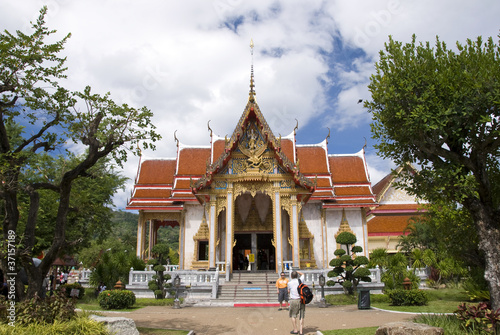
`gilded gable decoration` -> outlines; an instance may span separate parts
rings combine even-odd
[[[197,233],[193,236],[194,244],[194,251],[192,263],[192,267],[195,269],[202,269],[208,267],[208,257],[209,235],[209,229],[206,218],[205,212],[204,210],[202,220],[199,228]]]
[[[245,134],[238,144],[238,149],[247,157],[247,161],[249,172],[254,172],[258,173],[260,167],[263,163],[262,159],[262,155],[267,148],[266,144],[262,138],[262,136],[256,126],[255,122],[250,122]]]
[[[225,196],[219,196],[221,197],[217,197],[216,208],[217,209],[216,216],[218,217],[220,213],[221,212],[225,209],[226,209],[227,204],[227,200]]]
[[[205,239],[208,240],[209,238],[209,229],[206,218],[205,211],[203,214],[203,218],[197,233],[193,236],[193,239],[196,240],[201,240]]]
[[[350,227],[347,218],[346,219],[345,209],[343,209],[342,213],[342,217],[340,226],[336,234],[335,233],[335,238],[342,232],[347,232],[351,233],[355,235],[351,228]]]

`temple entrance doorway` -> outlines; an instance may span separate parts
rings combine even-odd
[[[235,246],[233,248],[233,271],[250,271],[251,269],[249,261],[252,253],[252,235],[249,233],[245,233],[241,234],[235,233],[234,237],[236,242]]]
[[[253,232],[249,233],[234,233],[235,245],[233,249],[233,271],[249,271],[253,272],[258,271],[275,271],[276,267],[276,257],[275,248],[272,244],[273,235],[272,232]]]
[[[275,264],[276,264],[275,248],[272,244],[273,234],[271,233],[257,233],[257,270],[276,270]]]

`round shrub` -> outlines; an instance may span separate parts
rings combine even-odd
[[[333,259],[329,262],[330,267],[331,266],[334,267],[338,267],[343,265],[343,261],[339,258],[335,258]]]
[[[337,256],[341,256],[347,253],[346,252],[344,249],[337,249],[334,251],[334,255]]]
[[[359,253],[363,251],[362,247],[360,246],[353,246],[351,250],[354,253]]]
[[[353,276],[357,278],[365,277],[369,277],[371,274],[370,270],[366,268],[360,267],[353,273]],[[369,282],[371,282],[371,278],[370,278]]]
[[[336,242],[340,244],[351,245],[356,243],[357,239],[355,235],[349,232],[341,232],[336,238]]]
[[[367,265],[369,262],[368,258],[364,256],[358,256],[353,260],[353,264],[356,266],[361,265]]]
[[[406,290],[400,289],[394,289],[392,290],[387,290],[386,293],[391,301],[391,305],[396,306],[419,306],[426,305],[428,301],[428,297],[427,293],[421,290],[417,289]]]
[[[126,290],[105,290],[99,294],[98,298],[98,302],[101,307],[105,309],[123,309],[128,308],[135,304],[136,299],[135,295],[132,291]]]

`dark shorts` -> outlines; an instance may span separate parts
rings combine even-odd
[[[280,303],[284,301],[288,301],[288,289],[286,288],[280,288],[279,291],[278,296],[278,300]]]

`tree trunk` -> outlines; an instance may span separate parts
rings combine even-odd
[[[491,209],[491,208],[477,200],[475,201],[470,201],[467,206],[474,219],[478,233],[479,241],[479,248],[484,254],[486,266],[485,267],[485,279],[487,280],[489,289],[492,308],[496,310],[500,308],[500,230],[498,226],[498,219]]]
[[[498,229],[484,229],[480,231],[479,238],[480,240],[479,247],[484,253],[486,262],[485,273],[485,279],[487,280],[490,293],[490,297],[493,310],[500,309],[500,233]],[[476,225],[484,225],[484,223],[476,223]]]
[[[44,294],[46,293],[43,287],[43,280],[45,276],[42,272],[42,268],[36,267],[33,264],[25,267],[27,271],[28,275],[28,286],[27,297],[28,299],[32,298],[36,295],[43,299],[45,298]]]

